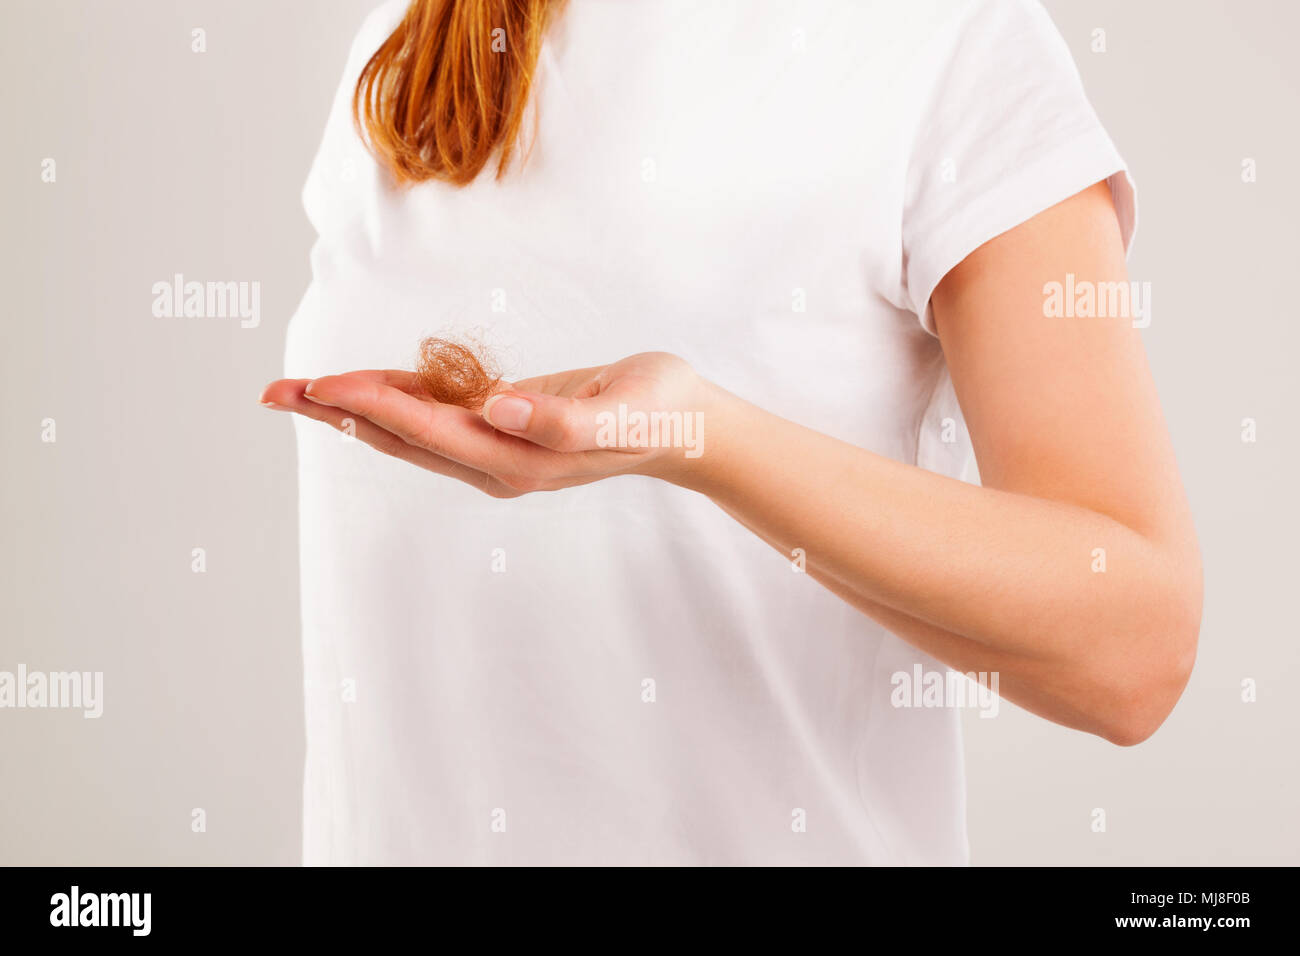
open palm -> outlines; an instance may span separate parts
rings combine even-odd
[[[356,437],[380,451],[442,475],[459,479],[499,499],[577,485],[619,474],[648,474],[670,479],[702,451],[704,383],[684,360],[666,352],[640,353],[605,366],[560,372],[502,385],[480,411],[439,403],[422,394],[416,373],[399,370],[361,370],[314,379],[284,379],[273,382],[263,392],[261,403],[352,431]],[[673,443],[674,435],[694,444]]]

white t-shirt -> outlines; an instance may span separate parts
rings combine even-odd
[[[289,329],[286,374],[303,378],[364,367],[410,367],[424,334],[480,332],[513,378],[607,363],[647,349],[677,352],[707,378],[775,413],[888,457],[962,477],[971,453],[927,307],[934,285],[976,246],[1094,183],[1109,178],[1127,243],[1134,227],[1134,197],[1122,161],[1087,101],[1066,45],[1035,0],[902,0],[612,3],[570,0],[548,36],[536,74],[537,133],[526,163],[498,182],[490,170],[464,190],[433,182],[396,191],[354,133],[350,96],[360,67],[398,21],[405,4],[390,1],[367,19],[353,49],[303,200],[320,237],[312,252],[313,280]],[[949,707],[894,707],[894,675],[945,669],[834,596],[703,497],[651,479],[626,477],[503,501],[390,458],[319,423],[297,422],[307,740],[304,798],[305,863],[961,864],[968,859],[959,712]]]

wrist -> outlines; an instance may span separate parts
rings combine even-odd
[[[647,472],[681,487],[711,496],[724,482],[733,442],[737,434],[736,421],[743,416],[744,402],[707,379],[697,376],[697,382],[682,412],[681,447],[660,448],[654,467]]]

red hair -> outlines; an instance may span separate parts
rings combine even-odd
[[[519,139],[545,28],[563,0],[413,0],[399,25],[367,62],[361,73],[353,97],[353,117],[376,158],[402,184],[436,179],[459,185],[469,184],[498,152],[497,177],[503,176]]]
[[[432,337],[422,340],[416,371],[416,378],[420,391],[438,403],[456,405],[477,410],[502,386],[502,379],[486,350],[479,343],[465,344],[442,338]]]

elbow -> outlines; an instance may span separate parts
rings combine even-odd
[[[1131,747],[1147,741],[1162,725],[1172,712],[1189,680],[1195,663],[1201,620],[1202,596],[1199,563],[1194,578],[1163,603],[1165,610],[1155,623],[1154,636],[1132,639],[1115,655],[1110,669],[1109,693],[1100,695],[1105,701],[1104,713],[1098,715],[1097,735],[1117,746]]]
[[[1133,747],[1145,742],[1157,731],[1172,712],[1180,691],[1170,695],[1153,691],[1155,699],[1132,705],[1116,708],[1104,717],[1097,733],[1108,742],[1119,747]]]
[[[1167,654],[1164,660],[1146,669],[1139,680],[1124,681],[1108,699],[1105,713],[1098,716],[1097,734],[1116,746],[1131,747],[1143,743],[1155,734],[1172,712],[1189,679],[1195,660],[1196,637],[1194,632],[1190,637],[1183,635],[1164,643],[1176,643],[1178,649]]]

